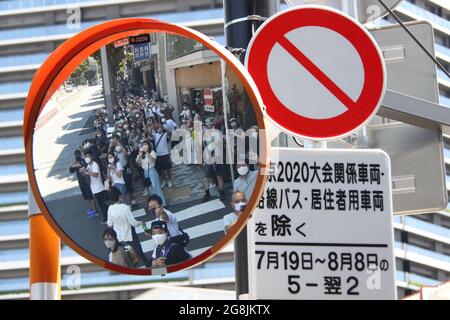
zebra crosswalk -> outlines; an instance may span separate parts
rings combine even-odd
[[[179,211],[175,208],[171,212],[175,214],[179,225],[190,237],[190,241],[186,249],[193,257],[197,256],[215,244],[220,238],[224,236],[224,231],[223,216],[229,213],[231,209],[218,199],[215,199],[204,203],[193,203],[192,205]],[[154,243],[145,233],[142,227],[137,227],[136,232],[141,243],[144,254],[149,258],[154,250]],[[146,213],[145,209],[142,208],[132,211],[133,216],[140,221],[146,222],[148,228],[150,223],[155,218]]]

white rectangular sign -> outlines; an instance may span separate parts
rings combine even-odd
[[[207,112],[214,112],[215,108],[214,109],[214,105],[204,105],[204,110]]]
[[[250,299],[396,299],[395,276],[395,264],[393,252],[392,207],[390,164],[388,155],[382,151],[374,150],[290,149],[274,148],[273,153],[277,159],[272,165],[271,172],[262,197],[248,225]]]

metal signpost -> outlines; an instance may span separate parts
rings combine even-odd
[[[256,1],[246,0],[224,0],[225,30],[226,44],[228,49],[243,61],[248,44],[254,33],[263,22],[266,19],[279,11],[279,0],[260,0]],[[238,299],[249,292],[248,285],[248,271],[247,258],[248,254],[247,247],[247,229],[245,228],[237,237],[234,244],[236,295]]]
[[[376,150],[317,150],[274,149],[273,153],[279,153],[279,161],[275,162],[263,196],[249,226],[249,237],[250,295],[250,299],[396,299],[395,276],[395,265],[393,251],[392,206],[389,157],[384,152]]]

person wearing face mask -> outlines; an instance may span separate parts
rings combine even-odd
[[[148,198],[147,202],[147,206],[150,214],[155,216],[156,220],[160,220],[166,222],[170,233],[172,237],[180,236],[180,229],[175,214],[174,214],[168,210],[163,208],[164,205],[162,199],[158,195],[154,194]]]
[[[167,185],[170,189],[172,186],[171,174],[170,170],[172,166],[171,163],[170,154],[168,146],[168,138],[167,133],[164,129],[160,124],[156,124],[154,127],[156,131],[152,133],[154,141],[155,149],[157,157],[155,163],[155,167],[159,174],[162,179],[161,189]]]
[[[75,160],[68,169],[71,174],[75,173],[77,178],[78,184],[84,200],[88,201],[90,208],[87,212],[87,215],[91,217],[94,216],[98,216],[98,213],[96,211],[96,206],[95,202],[94,197],[90,188],[89,181],[86,176],[82,174],[82,171],[86,169],[87,165],[85,161],[82,158],[80,150],[75,150],[74,154]]]
[[[237,164],[237,171],[239,175],[233,182],[233,191],[239,191],[244,192],[246,199],[250,199],[255,185],[258,174],[258,171],[250,171],[248,164]]]
[[[119,163],[123,169],[123,178],[125,182],[125,186],[126,194],[125,198],[127,204],[135,205],[136,201],[132,193],[134,191],[131,171],[128,167],[128,160],[129,154],[126,148],[121,144],[117,144],[114,148],[114,154]]]
[[[118,241],[116,232],[111,228],[109,228],[104,231],[103,235],[103,239],[106,247],[109,251],[109,262],[118,265],[125,267],[132,267],[129,255],[126,252],[124,248]]]
[[[204,158],[203,168],[202,168],[204,175],[203,183],[205,190],[205,194],[202,199],[202,202],[208,202],[211,198],[210,191],[211,185],[216,179],[219,193],[219,198],[222,202],[226,199],[226,195],[224,187],[224,179],[226,172],[225,164],[216,161],[216,156],[220,158],[217,152],[220,152],[219,148],[222,148],[220,132],[217,129],[211,130],[210,127],[211,122],[207,122],[207,128],[203,136],[204,140],[205,148],[203,152]],[[206,161],[205,154],[212,159]],[[218,143],[216,142],[216,138],[220,142]]]
[[[111,153],[114,153],[115,156],[118,160],[124,169],[127,166],[128,162],[128,157],[127,159],[128,153],[125,147],[119,142],[118,141],[115,145],[111,145]]]
[[[182,108],[182,112],[180,114],[180,118],[190,119],[191,117],[191,113],[190,109],[189,109],[187,104],[183,104]]]
[[[240,216],[246,207],[247,201],[244,193],[240,191],[235,191],[237,192],[234,192],[231,198],[231,204],[233,208],[233,212],[224,216],[223,219],[224,225],[224,229],[225,233],[228,233],[230,229],[238,220]]]
[[[94,140],[97,146],[106,144],[106,136],[103,131],[102,129],[98,128],[96,130],[96,134],[94,138]]]
[[[191,258],[191,255],[185,250],[183,246],[175,242],[171,241],[170,234],[166,222],[159,220],[157,220],[152,222],[150,230],[152,239],[155,244],[152,256],[152,267],[161,267],[175,264],[180,263],[187,260]]]
[[[114,187],[111,192],[111,196],[113,203],[108,210],[108,218],[107,223],[108,227],[112,227],[117,234],[117,239],[123,246],[131,246],[132,248],[142,260],[145,265],[149,265],[148,259],[146,257],[143,252],[142,247],[138,238],[135,228],[142,225],[142,223],[136,220],[131,213],[130,207],[120,202],[120,191]]]
[[[152,111],[154,115],[154,116],[159,118],[164,116],[164,115],[161,111],[161,109],[160,104],[155,104],[152,109]]]
[[[248,158],[250,163],[250,169],[256,170],[258,169],[258,165],[259,143],[259,130],[257,126],[252,126],[248,131],[247,139],[246,146],[248,146],[247,151]]]
[[[112,183],[114,187],[115,187],[120,191],[121,195],[121,201],[125,203],[126,195],[126,187],[124,177],[124,171],[123,167],[116,157],[115,157],[114,153],[110,153],[107,155],[108,163],[108,167],[107,171],[108,173],[108,177]]]
[[[85,154],[85,161],[88,168],[82,169],[81,173],[89,177],[90,183],[90,188],[93,195],[98,204],[103,217],[103,223],[106,223],[107,219],[107,210],[108,210],[106,202],[107,195],[105,189],[102,177],[100,172],[100,168],[96,161],[94,161],[93,155],[90,151]]]
[[[161,187],[159,175],[155,167],[156,163],[157,156],[156,152],[152,148],[150,142],[144,141],[141,148],[139,149],[139,153],[136,159],[136,163],[141,167],[144,173],[145,181],[145,186],[146,188],[143,195],[156,194],[161,198],[164,205],[166,205],[165,197],[164,196]]]

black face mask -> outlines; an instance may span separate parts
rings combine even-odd
[[[75,156],[76,161],[81,161],[82,157],[81,159],[81,156]]]

